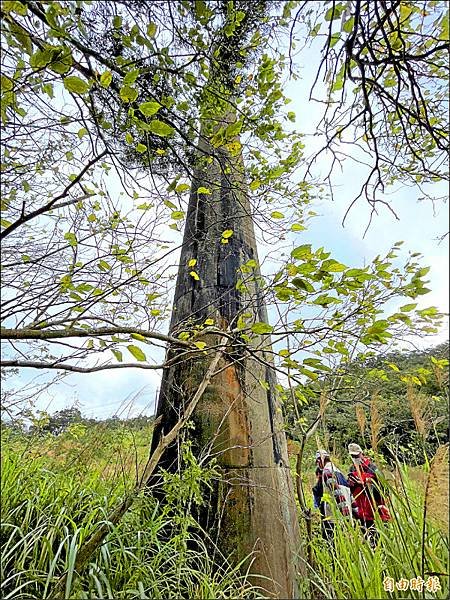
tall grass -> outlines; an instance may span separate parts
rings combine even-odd
[[[131,433],[125,429],[107,430],[98,427],[73,429],[59,436],[33,437],[3,431],[2,442],[2,514],[0,536],[2,548],[0,567],[2,599],[50,600],[57,580],[64,573],[68,573],[65,596],[71,599],[249,598],[262,596],[235,567],[231,567],[218,548],[212,556],[204,534],[192,518],[189,507],[199,499],[199,478],[208,476],[193,460],[180,475],[166,477],[167,504],[161,508],[150,495],[141,495],[119,524],[110,527],[110,534],[81,574],[73,569],[81,545],[104,522],[111,510],[134,485],[136,477],[147,457],[151,429]],[[377,521],[379,540],[374,551],[364,539],[359,528],[336,516],[336,532],[334,546],[321,539],[319,515],[315,516],[309,551],[304,553],[307,576],[299,582],[303,598],[369,599],[384,598],[447,598],[449,593],[448,578],[448,519],[448,452],[444,447],[430,463],[413,469],[400,464],[384,483],[389,489],[389,504],[393,519],[387,525]],[[425,580],[431,576],[437,576],[442,589],[438,593],[394,590],[391,594],[382,587],[386,578],[410,580],[421,576]]]
[[[93,556],[87,568],[79,575],[73,571],[80,544],[89,537],[106,518],[110,510],[134,483],[134,470],[106,469],[109,462],[107,452],[91,456],[91,469],[81,468],[87,462],[86,455],[77,459],[72,449],[83,446],[61,435],[55,452],[55,440],[36,438],[32,444],[4,435],[2,459],[2,519],[0,535],[2,548],[0,568],[1,583],[0,594],[2,598],[45,600],[51,597],[56,582],[63,573],[68,572],[65,595],[69,599],[112,598],[225,598],[248,597],[258,595],[236,568],[232,568],[219,552],[214,560],[209,556],[202,533],[180,504],[167,505],[162,509],[150,495],[142,495],[117,526],[113,526],[107,539]],[[122,456],[122,464],[130,464],[131,447],[130,452]],[[188,526],[173,527],[174,522]],[[67,453],[61,458],[63,445]],[[169,527],[173,535],[166,535]],[[49,445],[54,448],[49,454]]]
[[[389,504],[392,520],[385,524],[377,517],[376,526],[379,537],[377,546],[374,550],[364,538],[358,525],[336,515],[334,546],[321,539],[317,519],[312,544],[312,564],[308,564],[312,597],[358,599],[407,598],[449,598],[449,555],[448,532],[437,519],[430,519],[426,509],[431,500],[427,498],[425,487],[410,477],[411,469],[399,464],[396,473],[383,483],[388,490]],[[409,589],[410,580],[421,577],[425,582],[433,576],[438,578],[441,589],[435,592],[428,591],[425,586],[421,592]],[[408,580],[408,589],[389,591],[383,585],[390,577],[395,585],[402,580]],[[441,502],[446,495],[448,507],[448,489],[442,488],[443,479],[438,486]],[[439,461],[444,473],[449,464],[444,465],[441,457]],[[435,489],[437,484],[433,475]]]

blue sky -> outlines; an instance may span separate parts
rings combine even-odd
[[[364,237],[371,208],[361,199],[352,209],[343,227],[341,221],[351,201],[361,186],[363,169],[348,161],[344,166],[343,172],[335,179],[334,202],[326,198],[318,201],[311,208],[319,215],[311,220],[309,229],[298,234],[297,243],[310,243],[316,247],[325,246],[334,258],[349,266],[360,266],[370,261],[378,254],[384,255],[395,241],[404,240],[398,264],[403,264],[408,256],[408,251],[423,253],[423,265],[432,267],[429,274],[431,293],[418,299],[419,307],[434,305],[444,312],[448,312],[448,236],[440,242],[438,238],[449,230],[448,207],[444,202],[433,207],[429,203],[416,201],[421,192],[416,188],[400,188],[386,198],[394,208],[399,218],[395,219],[391,212],[382,206]],[[103,418],[116,414],[123,417],[129,415],[152,414],[160,379],[160,372],[137,369],[128,369],[81,375],[73,374],[68,376],[61,382],[51,387],[42,397],[37,407],[52,412],[77,403],[87,417]],[[298,115],[294,127],[300,131],[313,133],[321,110],[320,106],[308,101],[310,83],[314,73],[313,66],[319,61],[314,47],[303,54],[302,80],[288,84],[286,94],[293,99],[287,107]],[[433,339],[428,339],[424,345],[430,345],[447,339],[448,333],[444,331]],[[156,362],[161,362],[164,352],[156,349],[150,353]],[[38,374],[30,371],[22,375],[22,381],[29,381]],[[437,183],[436,193],[446,194],[446,188]],[[309,142],[318,143],[316,138],[309,138]]]

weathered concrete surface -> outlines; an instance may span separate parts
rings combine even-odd
[[[297,598],[296,583],[297,559],[300,549],[297,515],[280,410],[275,391],[275,378],[269,355],[260,346],[268,344],[267,337],[254,339],[253,347],[265,364],[248,355],[236,339],[220,363],[220,369],[201,399],[194,415],[195,430],[190,434],[196,453],[216,456],[224,477],[208,498],[209,504],[201,519],[223,554],[233,553],[237,561],[252,553],[253,562],[250,571],[256,575],[253,581],[265,589],[268,595],[281,598]],[[268,321],[257,280],[238,290],[236,285],[243,276],[238,269],[250,259],[258,260],[252,216],[243,181],[241,159],[231,157],[223,150],[215,158],[197,169],[192,185],[170,330],[175,335],[211,318],[220,327],[235,327],[239,315],[248,314],[250,321]],[[165,370],[156,413],[164,418],[154,434],[154,444],[161,433],[169,430],[202,380],[210,358],[189,358]],[[164,456],[162,464],[167,469],[176,469],[178,461],[177,446],[173,445]],[[227,244],[221,243],[222,231],[230,229],[234,231]],[[219,339],[211,333],[205,341],[213,345]],[[207,187],[212,194],[197,194],[199,186]],[[194,268],[187,265],[191,259],[198,260]],[[198,281],[189,274],[193,270],[199,275]],[[211,150],[205,145],[205,156]]]

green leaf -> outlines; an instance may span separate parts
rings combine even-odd
[[[147,33],[148,37],[153,38],[156,34],[157,30],[157,26],[154,22],[150,22],[147,27]]]
[[[112,350],[112,352],[118,362],[122,362],[123,360],[122,352],[118,350]]]
[[[77,134],[80,139],[86,135],[88,134],[88,130],[84,127],[80,129]]]
[[[144,342],[148,342],[147,338],[141,334],[137,333],[132,333],[131,336],[132,338],[137,340],[140,341]]]
[[[378,320],[373,323],[367,330],[367,334],[371,335],[374,334],[383,333],[388,328],[390,324],[388,320]]]
[[[109,87],[112,81],[112,73],[109,71],[104,71],[100,77],[100,83],[102,87],[107,88]]]
[[[418,277],[424,277],[430,271],[430,267],[424,267],[420,269],[419,269],[416,274],[415,276]]]
[[[330,48],[333,48],[337,43],[340,40],[341,36],[340,32],[336,32],[334,33],[333,33],[330,39]]]
[[[71,232],[67,232],[66,234],[65,232],[64,238],[67,242],[68,240],[69,245],[73,247],[76,247],[78,243],[76,238],[75,234]]]
[[[153,120],[149,125],[149,131],[161,137],[166,137],[172,135],[175,131],[173,127],[159,120]]]
[[[388,366],[393,370],[398,372],[399,371],[400,371],[399,367],[396,364],[392,363],[387,363],[387,367]]]
[[[194,342],[194,345],[201,350],[202,350],[206,347],[206,343],[205,342],[197,341],[199,342]]]
[[[397,85],[398,81],[394,75],[392,75],[387,77],[386,77],[383,82],[384,87],[388,88],[393,87]]]
[[[322,294],[313,301],[313,304],[316,304],[325,307],[331,304],[341,303],[341,300],[338,299],[332,296],[330,296],[326,294]]]
[[[274,211],[271,213],[271,217],[274,219],[282,219],[284,218],[284,214],[278,211]]]
[[[416,312],[422,317],[436,317],[440,315],[439,311],[438,311],[437,307],[432,306],[427,308],[419,310]]]
[[[98,264],[98,267],[103,271],[108,271],[112,268],[110,264],[106,261],[104,260],[100,260]]]
[[[128,350],[136,360],[143,362],[146,361],[146,356],[144,352],[138,347],[134,345],[128,345],[127,348]]]
[[[175,220],[180,220],[184,218],[184,212],[182,211],[175,211],[171,213],[171,218]]]
[[[413,310],[417,307],[417,303],[413,303],[405,305],[401,307],[400,306],[400,311],[405,312],[409,312]]]
[[[354,17],[352,16],[343,24],[342,29],[344,32],[349,33],[353,30],[354,24]]]
[[[313,380],[317,380],[319,376],[319,374],[303,367],[299,369],[300,372],[307,377]]]
[[[312,358],[307,358],[303,360],[304,364],[313,368],[325,371],[330,371],[331,369],[327,366],[322,363],[320,359]]]
[[[209,188],[203,187],[202,186],[198,188],[197,191],[198,194],[211,195],[212,192],[211,191]]]
[[[270,325],[266,323],[262,322],[255,322],[251,327],[252,332],[259,335],[264,334],[269,334],[273,331],[273,327]]]
[[[321,270],[329,272],[340,272],[345,271],[346,267],[346,266],[333,259],[329,259],[325,261],[324,261],[321,266]]]
[[[225,239],[229,239],[233,234],[234,233],[233,230],[229,229],[228,229],[222,232],[222,238]]]
[[[450,17],[448,9],[447,11],[440,23],[440,32],[439,39],[441,40],[448,41],[449,39],[449,31]]]
[[[300,231],[304,231],[306,228],[302,225],[298,223],[294,223],[291,227],[291,231],[297,232]]]
[[[123,101],[127,103],[132,102],[137,98],[138,94],[138,90],[135,88],[128,85],[124,85],[120,90],[120,94],[119,92],[120,97]]]
[[[26,30],[16,23],[13,22],[9,25],[11,33],[14,37],[24,49],[28,55],[32,55],[32,43],[29,35]],[[5,2],[2,3],[2,9],[5,5]]]
[[[416,295],[425,295],[431,292],[431,289],[425,287],[421,287],[417,289],[416,290]]]
[[[142,153],[146,152],[147,148],[147,146],[141,143],[138,143],[136,147],[136,150],[137,152],[142,154]]]
[[[2,74],[1,77],[1,89],[2,93],[12,90],[14,86],[14,84],[13,80],[6,76]]]
[[[89,89],[89,83],[77,76],[69,76],[64,78],[63,82],[65,87],[68,91],[73,93],[82,94],[86,93]]]
[[[190,271],[189,275],[190,275],[194,280],[199,281],[200,279],[199,275],[194,271]]]
[[[73,62],[72,54],[69,48],[64,46],[60,46],[52,48],[52,57],[51,62],[49,65],[50,70],[58,74],[65,74],[71,69]]]
[[[336,20],[336,19],[340,18],[344,11],[346,7],[347,6],[343,3],[339,3],[337,4],[333,3],[333,6],[327,10],[324,17],[326,21]]]
[[[173,210],[176,210],[177,208],[177,206],[169,200],[164,200],[164,205]]]
[[[189,190],[190,188],[190,184],[184,183],[180,183],[182,184],[178,184],[175,189],[175,192],[180,193],[182,193]]]
[[[299,260],[305,258],[310,257],[311,255],[311,244],[304,244],[292,250],[291,254],[292,258]]]
[[[162,105],[158,102],[153,101],[149,101],[140,104],[139,109],[142,114],[146,116],[152,116],[158,112]]]
[[[2,8],[5,13],[8,13],[13,12],[22,16],[28,15],[27,14],[27,6],[22,3],[23,2],[17,1],[3,1],[2,4]]]
[[[52,52],[51,48],[46,48],[41,50],[37,50],[35,53],[30,56],[29,63],[34,70],[38,70],[48,66],[52,59]]]
[[[314,287],[306,280],[297,277],[292,280],[292,283],[296,288],[301,289],[308,292],[314,293],[315,291]]]
[[[125,76],[123,80],[123,83],[127,85],[135,83],[140,73],[139,69],[131,69]]]
[[[342,67],[336,75],[335,79],[332,86],[331,87],[331,91],[333,92],[338,91],[342,89],[344,85],[344,79],[345,71],[343,67]]]

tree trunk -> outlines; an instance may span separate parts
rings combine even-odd
[[[219,365],[219,372],[215,375],[196,408],[193,419],[196,428],[188,432],[197,456],[216,456],[223,476],[212,492],[208,491],[207,508],[201,516],[202,523],[224,555],[230,555],[235,563],[250,555],[252,582],[265,590],[268,595],[281,598],[297,598],[298,556],[300,552],[298,521],[281,412],[275,389],[276,379],[272,368],[268,335],[251,340],[251,353],[247,352],[242,340],[235,336]],[[171,322],[171,334],[176,335],[210,319],[223,330],[236,328],[238,318],[244,316],[248,322],[267,322],[267,313],[258,280],[260,267],[253,268],[251,274],[243,274],[239,268],[250,260],[258,261],[252,214],[244,180],[241,154],[233,156],[225,149],[212,149],[204,139],[200,144],[203,155],[193,177]],[[210,359],[207,354],[203,358],[190,357],[164,370],[156,416],[162,416],[161,424],[154,432],[153,445],[157,443],[160,434],[173,426],[207,370]],[[174,444],[166,451],[161,465],[171,471],[179,465],[178,446]],[[209,334],[201,339],[211,346],[218,342],[219,334]],[[233,230],[231,237],[223,239],[224,230]],[[200,187],[207,188],[211,193],[197,193]],[[193,258],[198,262],[193,266],[187,266]],[[237,282],[248,278],[246,285]],[[168,357],[177,356],[171,350]],[[200,278],[191,275],[193,270]]]

